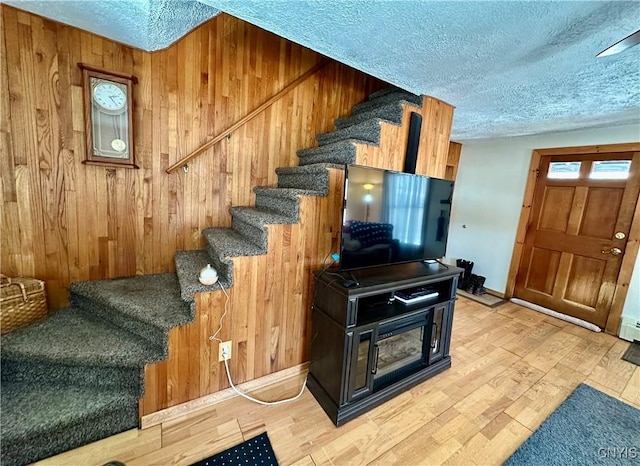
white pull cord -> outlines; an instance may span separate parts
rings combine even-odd
[[[228,364],[228,357],[223,353],[226,372],[229,383],[231,387],[237,394],[250,401],[263,405],[276,405],[291,402],[297,400],[304,392],[306,385],[306,376],[299,393],[295,396],[291,398],[269,402],[256,399],[239,390],[234,384],[232,380]],[[224,307],[224,311],[219,322],[219,328],[213,335],[209,337],[209,340],[216,340],[220,343],[224,343],[218,336],[223,327],[223,320],[228,311],[228,304],[230,300],[229,296],[222,283],[218,282],[219,285],[226,297]]]
[[[270,402],[259,400],[250,396],[245,393],[241,392],[233,383],[231,377],[228,364],[228,360],[225,358],[224,360],[227,376],[232,389],[238,394],[244,398],[256,403],[263,405],[275,405],[282,404],[294,401],[298,399],[303,393],[306,386],[306,377],[303,383],[302,387],[299,393],[295,396],[291,398]]]
[[[217,331],[213,335],[209,337],[209,340],[216,340],[223,344],[223,341],[217,336],[221,331],[223,327],[223,320],[226,315],[228,311],[228,304],[230,299],[228,294],[224,287],[220,281],[217,281],[219,285],[226,297],[224,307],[224,312],[221,317],[219,323],[219,327]]]

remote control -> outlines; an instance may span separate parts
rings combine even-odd
[[[430,299],[439,296],[439,293],[436,291],[430,291],[426,290],[424,291],[419,291],[408,295],[404,293],[400,292],[395,292],[395,298],[402,302],[409,304],[418,302]]]

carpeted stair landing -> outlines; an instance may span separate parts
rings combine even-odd
[[[194,294],[233,286],[233,257],[266,254],[268,245],[267,225],[298,223],[300,196],[327,196],[329,183],[328,168],[355,163],[357,145],[379,145],[382,123],[401,125],[405,102],[420,107],[422,98],[393,88],[372,94],[368,100],[354,107],[352,115],[336,120],[336,130],[317,137],[318,147],[298,151],[300,166],[277,168],[278,186],[254,188],[257,203],[251,207],[231,207],[231,228],[207,228],[202,233],[207,247],[202,250],[177,252],[175,256],[176,273],[73,283],[70,287],[70,307],[56,312],[46,320],[1,337],[1,432],[2,466],[19,465],[29,463],[138,426],[138,403],[144,391],[144,365],[165,359],[168,353],[168,333],[173,328],[193,321],[195,314]],[[205,287],[197,279],[199,270],[208,263],[217,268],[220,283]]]
[[[138,426],[138,404],[144,388],[144,365],[167,358],[168,333],[171,328],[193,321],[192,306],[181,298],[179,283],[175,274],[163,274],[120,279],[73,283],[70,288],[71,307],[53,313],[47,320],[1,336],[1,430],[2,466],[26,464]]]

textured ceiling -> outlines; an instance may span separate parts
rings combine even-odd
[[[0,2],[67,24],[134,47],[149,51],[159,50],[167,47],[197,26],[218,14],[218,10],[196,0],[0,0]]]
[[[459,140],[532,134],[640,123],[640,46],[617,55],[596,59],[596,53],[640,28],[640,1],[504,1],[344,0],[153,0],[84,2],[4,0],[10,4],[146,50],[154,50],[165,47],[219,10],[226,12],[412,92],[437,97],[456,106],[452,139]]]

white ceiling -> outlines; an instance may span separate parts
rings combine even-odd
[[[134,47],[149,51],[159,50],[167,47],[189,32],[198,25],[219,14],[218,10],[196,0],[0,0],[0,2],[55,20]]]
[[[480,1],[372,0],[149,0],[56,1],[2,0],[8,4],[150,51],[166,47],[221,10],[414,93],[437,97],[456,106],[452,139],[462,141],[472,139],[523,135],[630,124],[640,125],[640,46],[616,55],[596,59],[595,54],[640,28],[640,1]]]

